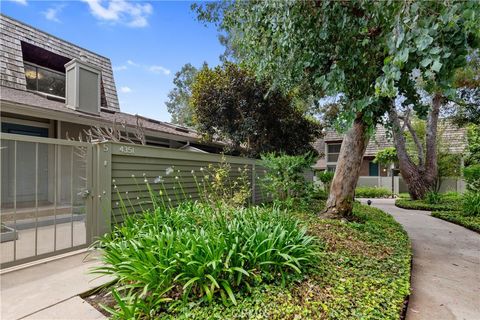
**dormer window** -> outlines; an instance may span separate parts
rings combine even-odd
[[[24,64],[26,81],[28,90],[31,90],[44,93],[50,95],[65,98],[65,83],[66,81],[65,74],[60,72],[43,67],[30,63],[25,62]]]

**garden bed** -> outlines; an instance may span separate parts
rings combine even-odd
[[[314,211],[289,212],[292,218],[298,219],[300,225],[307,228],[307,234],[320,240],[318,263],[303,266],[300,274],[293,273],[283,285],[279,273],[275,279],[259,279],[249,290],[239,289],[235,294],[236,305],[216,297],[209,302],[203,297],[182,302],[179,295],[181,290],[172,290],[168,298],[173,299],[158,307],[152,314],[151,318],[170,319],[315,319],[323,318],[346,319],[358,318],[367,319],[400,319],[405,300],[409,293],[410,266],[411,252],[409,239],[402,227],[387,214],[377,209],[355,203],[354,212],[357,222],[345,222],[333,220],[319,220],[315,214],[320,206]],[[110,289],[105,289],[86,299],[99,309],[99,304],[105,304],[114,309],[119,307],[110,293]]]
[[[462,205],[457,202],[451,201],[442,201],[441,203],[433,204],[429,203],[424,200],[413,200],[400,198],[395,201],[395,206],[405,209],[419,210],[428,211],[452,211],[458,209],[459,205]]]
[[[431,216],[438,218],[457,224],[466,228],[474,231],[480,234],[480,217],[474,216],[465,216],[462,212],[456,211],[434,211]]]

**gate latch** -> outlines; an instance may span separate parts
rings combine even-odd
[[[87,189],[83,189],[85,190],[81,191],[80,196],[81,194],[82,198],[86,199],[90,194],[90,191]]]

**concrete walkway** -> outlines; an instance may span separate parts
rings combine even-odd
[[[407,320],[432,319],[447,320],[452,319],[480,320],[480,235],[474,232],[457,225],[430,216],[430,212],[397,208],[392,199],[372,199],[372,205],[389,213],[405,228],[412,242],[413,254],[412,285],[412,292],[407,313]]]
[[[99,265],[97,261],[84,252],[78,254],[17,270],[1,274],[0,309],[1,307],[1,320],[30,319],[72,319],[93,320],[106,319],[102,314],[82,299],[78,295],[109,281],[106,277],[99,278],[88,273],[90,268]]]

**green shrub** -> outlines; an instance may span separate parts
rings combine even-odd
[[[145,307],[134,308],[137,317],[145,316],[145,310],[155,313],[160,311],[166,302],[180,295],[185,301],[193,297],[208,301],[219,295],[225,303],[236,303],[235,293],[249,288],[263,282],[288,281],[293,274],[297,274],[316,261],[319,248],[316,238],[306,234],[306,230],[300,227],[297,220],[277,208],[265,208],[253,207],[245,209],[226,206],[218,208],[198,203],[183,203],[179,207],[163,209],[158,207],[153,211],[146,211],[139,215],[126,216],[123,224],[115,227],[112,232],[99,240],[97,244],[102,253],[103,266],[97,268],[95,272],[115,277],[118,281],[117,288],[121,288],[122,300],[126,307],[115,310],[120,313],[124,309],[130,313],[139,300]]]
[[[440,194],[440,193],[434,191],[430,191],[426,193],[425,197],[425,201],[430,204],[437,204],[441,202],[442,198],[442,197]]]
[[[365,198],[384,198],[389,197],[393,194],[392,193],[389,189],[384,188],[372,187],[357,187],[355,191],[355,195],[356,197]]]
[[[262,165],[267,168],[266,172],[261,181],[263,188],[271,195],[272,199],[285,204],[289,207],[294,203],[295,198],[298,199],[308,196],[313,189],[313,182],[307,182],[305,178],[305,171],[309,169],[314,161],[314,157],[310,154],[297,156],[293,156],[282,154],[279,155],[272,153],[262,155]]]
[[[463,199],[463,212],[465,216],[475,216],[480,217],[480,192],[477,192],[469,191],[464,194]]]
[[[317,175],[318,179],[323,183],[325,192],[328,193],[330,189],[330,186],[334,176],[334,172],[330,171],[324,171],[317,173]]]
[[[432,211],[432,216],[451,222],[457,224],[474,231],[480,233],[480,216],[465,216],[463,212],[455,211]]]
[[[430,204],[423,200],[416,200],[404,199],[400,198],[395,200],[395,206],[406,209],[418,210],[433,211],[450,211],[458,209],[459,204],[455,202],[443,202],[436,204]]]
[[[477,164],[464,168],[464,177],[467,183],[467,189],[471,191],[480,192],[480,164]]]

